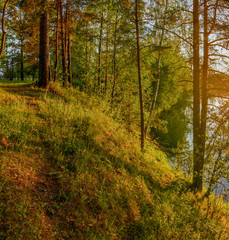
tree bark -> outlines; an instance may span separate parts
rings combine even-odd
[[[3,52],[5,41],[6,34],[5,29],[5,16],[7,7],[10,2],[10,0],[7,0],[4,5],[2,19],[2,32],[3,36],[2,34],[2,39],[0,51],[0,59],[1,59]]]
[[[60,0],[60,15],[61,31],[61,38],[62,54],[62,62],[63,78],[63,86],[66,86],[67,84],[67,72],[66,55],[65,43],[64,34],[64,28],[63,11],[63,4],[62,0]]]
[[[202,88],[202,99],[201,116],[200,145],[200,155],[201,159],[200,170],[202,174],[203,172],[204,163],[205,155],[206,133],[207,117],[208,102],[207,89],[208,77],[209,59],[209,55],[208,36],[208,11],[207,0],[204,0],[204,48],[203,65],[203,69]]]
[[[104,20],[103,15],[103,11],[102,13],[100,27],[99,45],[99,49],[98,64],[98,90],[100,95],[101,91],[101,57],[102,53],[101,55],[102,47],[102,42],[103,26],[103,22]]]
[[[107,22],[107,32],[106,47],[106,66],[105,81],[105,93],[107,92],[108,84],[108,69],[109,63],[108,64],[109,51],[109,25]]]
[[[86,64],[85,69],[86,67],[85,82],[85,88],[87,92],[88,82],[88,77],[89,67],[89,63],[88,54],[89,56],[88,51],[88,41],[89,41],[88,37],[89,39],[88,34],[88,22],[86,22],[86,44],[85,42],[86,46],[85,53],[86,57],[85,55],[86,60]]]
[[[59,58],[58,60],[59,41],[59,18],[60,4],[59,0],[57,0],[57,12],[56,27],[56,58],[55,62],[54,75],[54,83],[57,79],[57,72]]]
[[[24,81],[24,48],[23,37],[21,37],[21,54],[20,58],[21,62],[20,60],[21,64],[21,81]]]
[[[14,77],[14,59],[12,56],[11,63],[11,68],[10,81],[13,81]]]
[[[41,3],[41,8],[43,12],[41,13],[40,22],[40,44],[39,63],[39,80],[38,85],[39,87],[48,88],[49,80],[49,73],[50,75],[49,66],[49,19],[48,4],[48,0],[43,0]]]
[[[72,80],[71,65],[71,42],[70,27],[70,14],[69,10],[70,6],[68,5],[70,5],[69,0],[67,0],[67,23],[68,21],[67,28],[67,35],[68,43],[67,41],[68,57],[68,83],[71,88],[72,85]]]
[[[67,62],[68,46],[68,0],[65,5],[65,22],[64,31],[65,29],[64,34],[64,42],[65,48],[66,64],[66,72],[67,70]]]
[[[199,40],[199,0],[193,0],[193,7],[194,5],[193,14],[193,149],[194,147],[193,160],[193,188],[195,192],[201,192],[202,190],[202,183],[203,177],[201,169],[202,163],[202,161],[200,155],[200,136],[199,138],[200,132],[200,66],[199,45],[200,47]]]
[[[113,55],[113,84],[111,96],[111,104],[113,104],[114,100],[115,91],[116,85],[116,76],[117,78],[116,73],[116,56],[117,40],[117,34],[118,18],[118,13],[116,13],[115,27],[114,32],[114,40]]]
[[[136,4],[135,11],[136,17],[135,21],[136,25],[136,31],[137,49],[137,55],[138,73],[139,91],[140,108],[141,122],[141,148],[143,151],[145,142],[144,131],[144,113],[143,96],[142,82],[141,75],[141,62],[140,47],[139,30],[139,15],[138,4],[138,0],[135,0],[135,6]]]

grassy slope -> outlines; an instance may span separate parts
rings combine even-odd
[[[179,174],[169,166],[166,156],[151,143],[147,143],[146,151],[142,154],[139,148],[139,140],[136,134],[131,134],[120,124],[113,120],[103,102],[88,97],[82,93],[75,91],[69,93],[62,89],[49,92],[39,90],[25,84],[0,84],[0,239],[172,239],[228,239],[228,210],[221,200],[213,198],[209,203],[205,202],[199,203],[193,195],[187,190],[188,182]]]

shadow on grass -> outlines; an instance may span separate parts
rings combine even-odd
[[[37,89],[32,88],[35,87],[35,83],[0,83],[0,88],[9,93],[20,96],[31,97],[37,97],[43,94],[44,94],[44,91]]]
[[[15,83],[15,82],[10,83],[6,82],[7,83],[0,82],[0,88],[9,93],[20,96],[25,97],[32,97],[36,98],[44,96],[48,93],[49,98],[57,99],[62,98],[65,100],[66,100],[64,96],[59,95],[58,92],[56,92],[51,89],[47,90],[43,89],[35,88],[36,87],[36,83],[32,82],[28,83],[18,82]]]
[[[5,89],[9,88],[7,89],[14,88],[18,88],[23,89],[21,88],[33,87],[37,85],[33,82],[26,83],[22,82],[11,82],[13,83],[6,82],[2,82],[0,81],[1,88]]]

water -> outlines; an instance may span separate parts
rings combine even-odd
[[[193,147],[192,125],[190,124],[192,117],[192,112],[190,106],[190,102],[187,101],[187,98],[183,99],[181,98],[179,102],[173,107],[168,111],[163,113],[160,119],[167,121],[168,123],[167,127],[168,131],[167,133],[162,133],[156,129],[153,129],[152,132],[162,146],[164,146],[171,154],[171,149],[177,147],[178,142],[182,144],[186,141],[189,145],[188,150],[192,153]],[[209,101],[209,115],[215,119],[217,117],[222,117],[221,107],[228,103],[216,98]],[[226,178],[221,177],[219,183],[215,184],[214,188],[217,195],[222,195],[225,199],[229,200],[229,183]],[[209,121],[208,130],[208,134],[211,139],[212,135],[214,139],[214,132],[218,125],[213,121]],[[210,156],[214,162],[217,158],[217,153],[218,155],[217,148],[218,146],[217,143],[212,153],[210,151]],[[229,137],[225,132],[225,139],[229,142]],[[226,155],[225,153],[221,155],[226,159]],[[228,162],[226,162],[225,166],[228,167]],[[225,172],[228,172],[228,169],[224,169]],[[190,173],[193,171],[189,168]],[[225,106],[225,110],[229,107]],[[184,159],[187,158],[185,155]],[[212,172],[212,165],[211,170]]]
[[[227,201],[229,201],[229,191],[228,193],[229,186],[229,182],[224,178],[220,178],[220,183],[217,183],[215,189],[216,187],[215,192],[215,194],[221,196]]]

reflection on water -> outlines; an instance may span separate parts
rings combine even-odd
[[[151,128],[151,134],[156,138],[160,145],[166,149],[171,159],[174,159],[174,155],[171,155],[172,153],[171,149],[178,147],[178,143],[183,144],[188,143],[189,150],[193,150],[193,145],[192,126],[191,122],[192,116],[192,112],[190,107],[191,103],[186,96],[182,96],[179,100],[178,103],[169,110],[161,113],[160,118],[163,121],[167,122],[167,132],[164,132],[155,128]],[[229,183],[226,179],[221,177],[219,182],[214,187],[216,195],[220,195],[229,201]],[[209,102],[209,115],[220,117],[222,109],[220,108],[223,103],[220,99],[211,99]],[[211,122],[209,127],[208,134],[211,137],[217,125],[213,122]],[[215,161],[216,157],[214,155],[213,160]],[[228,171],[228,169],[225,170]]]
[[[178,144],[178,143],[183,144],[185,140],[185,137],[189,134],[191,130],[190,121],[191,120],[190,109],[191,102],[188,97],[187,99],[187,94],[184,94],[179,98],[177,103],[168,110],[161,113],[159,117],[160,117],[161,121],[165,123],[166,128],[166,132],[165,130],[163,131],[164,127],[151,128],[151,133],[153,137],[157,139],[161,146],[166,148],[168,151],[173,148],[177,148]]]

